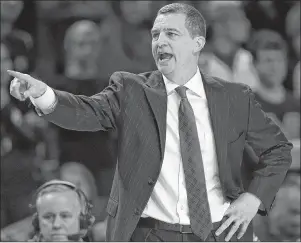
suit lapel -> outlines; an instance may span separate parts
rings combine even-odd
[[[145,93],[149,103],[154,115],[159,135],[161,153],[161,157],[163,160],[164,155],[166,135],[166,124],[167,102],[167,95],[162,75],[159,71],[154,71],[150,76],[146,84],[147,86],[145,89]]]
[[[202,77],[208,103],[208,107],[211,119],[212,128],[215,140],[217,159],[219,167],[219,175],[221,183],[223,188],[227,188],[227,186],[230,181],[230,174],[231,176],[230,166],[227,165],[227,138],[228,132],[229,106],[229,97],[228,93],[224,88],[224,87],[221,83],[209,76],[205,75],[202,72]]]

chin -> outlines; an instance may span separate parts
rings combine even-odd
[[[51,241],[68,241],[68,239],[66,235],[52,235],[51,237]]]
[[[172,73],[172,72],[171,68],[167,66],[163,66],[157,65],[158,70],[162,73],[162,74],[167,75],[171,73]]]

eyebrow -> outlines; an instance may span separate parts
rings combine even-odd
[[[178,29],[174,28],[163,28],[164,31],[172,31],[176,32],[181,33]],[[159,29],[155,28],[156,29],[151,29],[151,33],[154,33],[159,32]]]

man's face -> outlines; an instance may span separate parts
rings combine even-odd
[[[196,66],[198,58],[198,53],[196,52],[197,38],[192,38],[189,33],[185,25],[185,21],[186,17],[184,14],[164,14],[156,17],[151,33],[152,33],[152,50],[153,56],[159,71],[165,75],[170,75],[175,76],[180,74],[188,68]]]
[[[80,230],[79,215],[80,217],[81,207],[78,196],[75,191],[65,191],[63,192],[58,192],[48,193],[44,195],[38,200],[37,205],[37,209],[39,220],[40,231],[42,235],[46,241],[67,241],[68,239],[67,235],[78,234]]]
[[[261,81],[265,86],[269,87],[278,86],[283,83],[284,80],[287,74],[287,61],[284,53],[280,50],[260,50],[258,51],[257,52],[257,59],[255,62],[255,66]]]

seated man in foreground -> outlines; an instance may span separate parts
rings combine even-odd
[[[46,183],[39,188],[36,193],[35,207],[36,212],[33,217],[32,223],[34,228],[35,235],[31,241],[51,241],[49,242],[58,241],[83,241],[83,239],[94,222],[94,218],[91,214],[91,206],[88,202],[83,192],[70,182],[58,180],[53,180]]]

